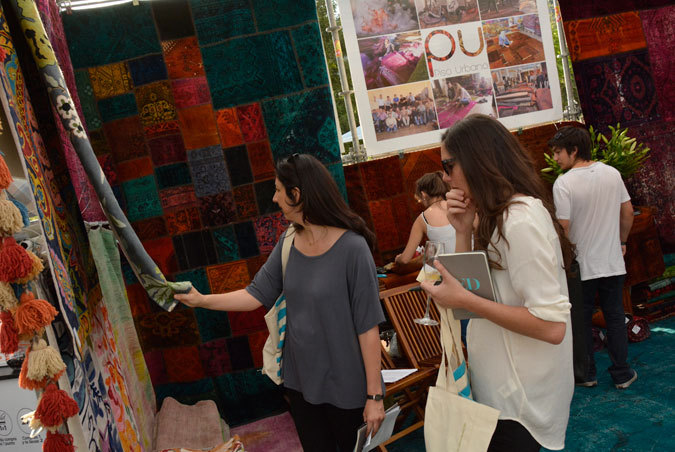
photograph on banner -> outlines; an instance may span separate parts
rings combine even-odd
[[[499,119],[527,113],[537,112],[554,108],[552,98],[546,63],[542,62],[492,71],[493,88],[495,93]]]
[[[419,31],[415,31],[369,38],[365,38],[358,41],[362,66],[366,82],[367,89],[379,88],[424,80],[428,79],[427,64],[424,54],[424,48]]]
[[[490,70],[480,21],[469,23],[422,30],[422,38],[425,44],[425,50],[428,63],[430,78],[444,78]]]
[[[406,136],[438,130],[438,122],[432,96],[430,81],[423,81],[394,87],[390,87],[369,91],[371,113],[377,141],[381,141]]]
[[[528,14],[537,13],[537,4],[536,0],[478,0],[480,11],[481,19],[484,20],[505,17]]]
[[[418,30],[419,26],[414,0],[350,0],[352,14],[357,38],[362,38],[402,32]]]
[[[433,94],[440,129],[445,129],[470,114],[482,114],[497,117],[490,75],[488,71],[479,73],[443,79],[432,80]]]
[[[476,21],[480,20],[477,0],[415,0],[419,20],[420,28],[433,28],[441,26],[457,24]]]
[[[538,14],[527,15],[484,21],[482,25],[485,40],[490,68],[493,69],[537,62],[545,60],[545,56]]]

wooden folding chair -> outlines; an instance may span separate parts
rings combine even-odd
[[[380,297],[396,332],[398,344],[413,368],[440,367],[442,348],[440,340],[440,326],[428,326],[415,323],[413,319],[423,317],[426,309],[426,293],[419,288],[419,282],[380,292]],[[431,302],[430,317],[440,322],[440,315],[434,303]]]
[[[386,389],[387,401],[392,397],[395,404],[397,402],[401,410],[398,416],[394,430],[395,433],[386,441],[378,446],[379,452],[387,452],[386,446],[424,426],[424,406],[429,386],[434,383],[437,375],[437,369],[428,367],[422,369],[400,380],[393,383],[386,384]],[[381,359],[382,369],[394,369],[395,367],[393,362],[384,348],[381,349]],[[414,423],[405,429],[400,430],[401,425],[408,417],[410,413],[415,413]]]

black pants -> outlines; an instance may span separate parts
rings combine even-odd
[[[499,420],[488,449],[488,452],[539,452],[542,446],[537,442],[523,425],[513,420]]]
[[[356,442],[357,430],[363,423],[363,408],[351,409],[342,409],[329,404],[314,405],[305,401],[300,392],[286,388],[291,414],[303,448],[305,452],[352,452]]]

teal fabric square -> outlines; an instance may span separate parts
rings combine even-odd
[[[231,329],[228,318],[227,313],[223,311],[212,310],[200,308],[195,308],[194,313],[196,318],[201,339],[203,343],[216,339],[228,337],[231,335]]]
[[[262,31],[293,26],[309,21],[316,21],[317,17],[315,0],[252,0],[254,12],[258,29]]]
[[[155,178],[152,174],[144,177],[125,182],[122,185],[126,200],[128,220],[131,222],[162,215],[163,213],[157,190]]]
[[[163,189],[176,186],[190,184],[192,181],[189,168],[187,163],[177,163],[160,167],[155,169],[155,172],[159,189]]]
[[[348,197],[346,187],[346,183],[342,161],[334,164],[326,166],[336,183],[345,202],[348,202]]]
[[[209,283],[205,270],[201,268],[192,270],[179,273],[175,275],[175,281],[190,281],[195,288],[202,294],[211,294]]]
[[[238,248],[236,235],[234,231],[234,227],[232,225],[225,227],[213,230],[213,236],[215,241],[218,258],[218,261],[222,263],[237,260],[240,258]]]
[[[191,9],[200,45],[212,44],[227,39],[242,35],[255,33],[256,32],[251,9],[248,0],[190,0]]]
[[[69,48],[72,64],[75,69],[102,65],[134,58],[149,54],[158,53],[162,51],[153,19],[151,9],[150,2],[141,2],[136,7],[130,3],[105,8],[77,11],[61,16]]]
[[[88,70],[79,70],[75,72],[75,80],[77,88],[77,92],[85,119],[88,130],[91,131],[98,129],[102,126],[102,121],[98,111],[96,98],[90,81]]]
[[[219,398],[217,402],[220,414],[231,427],[282,412],[287,410],[283,395],[283,388],[273,383],[271,379],[257,370],[250,370],[222,375],[215,378],[215,385]]]
[[[319,28],[317,23],[309,23],[291,31],[304,81],[306,87],[314,87],[328,84],[328,80],[326,64]]]
[[[268,97],[272,97],[303,90],[300,74],[289,33],[285,31],[267,34],[231,40],[223,43],[203,48],[202,53],[204,65],[213,101],[214,110],[249,103]]]
[[[325,164],[341,161],[330,88],[326,87],[290,96],[262,102],[263,113],[275,161],[296,152],[312,154]]]
[[[118,119],[124,118],[138,114],[138,110],[134,93],[126,93],[121,95],[100,100],[98,103],[99,110],[103,121],[107,122]]]

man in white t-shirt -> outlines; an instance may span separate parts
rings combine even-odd
[[[589,387],[597,386],[592,335],[592,317],[597,297],[607,325],[608,352],[612,363],[608,370],[617,389],[626,389],[637,379],[637,373],[627,363],[628,342],[622,298],[622,292],[626,271],[623,256],[626,251],[626,243],[633,221],[633,210],[629,195],[618,171],[602,162],[591,161],[591,144],[589,132],[580,127],[562,127],[548,143],[553,150],[555,160],[566,173],[557,178],[553,188],[553,193],[557,216],[572,243],[576,245],[577,257],[580,269],[584,303],[584,312],[587,331],[587,348],[589,356],[588,375],[578,385]]]

